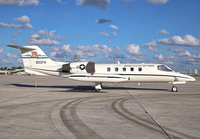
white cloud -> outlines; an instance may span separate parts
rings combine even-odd
[[[54,35],[56,30],[50,31],[49,32],[46,30],[40,30],[35,34],[38,34],[40,36],[44,36],[46,38],[51,38],[52,39]]]
[[[13,55],[9,53],[8,52],[6,56],[9,58],[17,58],[17,55]]]
[[[199,58],[200,61],[200,51],[198,54],[193,57],[198,58]]]
[[[133,56],[135,57],[130,56],[126,56],[125,59],[126,64],[129,60],[129,63],[133,63],[133,61],[142,62],[144,62],[144,57],[140,56]]]
[[[169,65],[174,65],[174,63],[175,63],[177,59],[176,58],[178,57],[171,55],[173,56],[165,56],[162,54],[158,55],[154,55],[154,58],[150,59],[152,63],[164,64]]]
[[[2,48],[0,48],[0,54],[3,54],[4,53],[4,49]]]
[[[164,58],[162,54],[158,55],[156,55],[154,56],[160,60],[163,60]]]
[[[80,30],[76,33],[72,33],[72,32],[69,34],[75,35],[79,35],[85,37],[86,37],[86,35],[81,33],[83,30]]]
[[[35,6],[39,5],[39,0],[0,0],[0,4],[3,5],[11,5],[24,6],[28,5]]]
[[[190,52],[188,50],[184,50],[186,51],[182,53],[179,53],[180,56],[191,56]]]
[[[157,45],[155,41],[153,40],[150,42],[145,44],[146,47],[150,50],[155,52],[159,52],[157,48]]]
[[[188,49],[185,48],[176,48],[172,50],[172,52],[177,53],[181,53],[186,52],[184,51]]]
[[[119,30],[119,28],[115,25],[112,25],[108,26],[115,30]]]
[[[109,46],[103,45],[101,45],[97,44],[93,46],[94,52],[98,54],[105,56],[103,57],[108,57],[108,52],[109,54],[112,50],[112,48],[107,47]]]
[[[118,36],[116,32],[112,32],[112,33],[114,36]]]
[[[88,45],[89,46],[83,46],[79,45],[79,46],[75,48],[75,53],[82,58],[93,57],[97,56],[96,55],[94,50],[93,47]]]
[[[113,48],[117,51],[121,51],[121,48],[117,46],[116,46]]]
[[[72,53],[71,46],[70,44],[65,45],[67,44],[63,45],[59,48],[65,52],[70,53]]]
[[[20,29],[18,29],[15,33],[14,35],[21,35],[22,34],[22,30]]]
[[[14,40],[11,40],[15,43],[19,41],[17,41],[17,36],[22,35],[22,30],[21,29],[17,29],[17,30],[14,34],[14,35],[10,37]]]
[[[46,30],[41,30],[31,36],[26,40],[27,43],[37,45],[49,46],[58,45],[56,46],[61,45],[61,43],[57,41],[60,40],[58,41],[63,40],[67,40],[67,38],[65,37],[63,37],[59,35],[56,36],[58,37],[54,37],[55,31],[57,30],[49,31],[49,32]]]
[[[126,45],[124,48],[125,51],[130,54],[135,55],[142,55],[142,52],[140,50],[140,46],[135,44],[128,44],[130,45]]]
[[[62,0],[53,0],[61,4],[67,4],[67,2],[63,2]]]
[[[30,18],[28,16],[24,15],[24,16],[18,18],[14,18],[13,21],[17,21],[23,23],[30,22]]]
[[[98,35],[107,36],[109,36],[109,34],[104,32],[100,32],[102,33],[98,33]]]
[[[59,52],[61,50],[57,47],[55,47],[51,46],[49,49],[54,52]]]
[[[53,53],[50,53],[49,57],[52,59],[55,59],[57,54],[56,52],[51,52]]]
[[[60,61],[67,60],[63,58],[65,58],[73,55],[71,54],[73,53],[71,47],[73,47],[69,44],[65,44],[59,47],[54,47],[52,46],[48,49],[51,49],[49,50],[53,52],[49,55],[50,58],[55,60]]]
[[[164,29],[165,30],[160,30],[160,31],[156,33],[160,34],[171,34],[169,32]]]
[[[30,44],[38,45],[47,46],[60,45],[62,44],[57,41],[44,38],[43,39],[39,38],[41,39],[38,39],[33,36],[31,36],[31,38],[30,36],[26,42]]]
[[[103,54],[105,52],[109,52],[107,51],[111,52],[111,48],[107,47],[109,46],[103,45],[101,45],[97,44],[93,46],[94,50],[96,50],[96,53]]]
[[[26,25],[21,25],[9,24],[1,22],[0,25],[0,27],[5,27],[19,29],[33,29],[33,26],[29,23],[24,24]]]
[[[200,58],[200,53],[190,54],[192,53],[188,52],[190,51],[184,48],[179,49],[173,50],[174,53],[171,55],[168,54],[164,55],[162,54],[158,55],[154,55],[154,58],[149,59],[150,61],[154,63],[158,63],[163,64],[170,65],[171,68],[177,71],[182,71],[186,70],[190,68],[191,69],[196,69],[194,68],[198,69],[199,68]]]
[[[86,59],[88,57],[94,57],[98,54],[105,56],[103,57],[108,57],[108,54],[112,52],[112,48],[107,47],[109,46],[103,45],[95,44],[97,45],[89,46],[91,45],[86,46],[82,46],[80,45],[75,48],[75,53],[82,58]]]
[[[110,1],[111,0],[76,0],[76,5],[87,6],[99,7],[99,8],[103,9],[107,9],[109,5]]]
[[[199,44],[200,40],[198,39],[197,39],[191,35],[187,35],[183,37],[178,36],[174,36],[171,38],[167,38],[158,40],[158,41],[160,44],[173,45],[188,46],[200,46],[200,42]]]
[[[63,37],[58,34],[56,38],[56,40],[60,41],[61,40],[67,40],[69,38]]]
[[[11,63],[11,60],[5,59],[3,59],[2,62],[7,63]]]
[[[60,0],[54,0],[60,3],[62,3],[62,1]]]
[[[12,42],[17,43],[18,42],[17,39],[13,39]]]
[[[10,24],[2,22],[0,23],[0,27],[4,27],[18,29],[33,29],[33,26],[28,22],[30,22],[30,18],[29,17],[24,15],[24,16],[18,18],[14,18],[13,21],[21,22],[23,25]]]
[[[19,63],[23,63],[23,62],[22,58],[18,58],[17,60]]]
[[[190,52],[185,48],[179,48],[181,49],[176,48],[178,49],[174,49],[171,51],[179,55],[180,56],[191,56]]]
[[[170,0],[145,0],[148,2],[154,4],[164,4],[168,2]]]
[[[111,43],[111,41],[109,40],[107,40],[107,43]]]
[[[30,23],[26,23],[24,27],[26,28],[33,29],[33,27]]]

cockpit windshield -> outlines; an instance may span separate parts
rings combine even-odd
[[[165,71],[173,71],[171,69],[164,65],[159,65],[157,66],[158,70]]]

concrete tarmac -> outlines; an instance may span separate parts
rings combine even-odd
[[[200,79],[198,76],[196,82],[190,82],[184,85],[177,85],[179,92],[170,92],[172,85],[168,84],[143,84],[139,85],[130,83],[116,83],[112,85],[108,83],[103,83],[103,90],[100,92],[93,91],[94,83],[73,81],[65,78],[37,76],[28,76],[0,75],[0,139],[34,139],[38,138],[43,139],[99,139],[181,139],[200,139]],[[37,89],[35,86],[35,77],[39,83]]]

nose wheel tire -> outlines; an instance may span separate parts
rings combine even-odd
[[[175,86],[173,86],[171,90],[171,92],[178,92],[178,88]]]

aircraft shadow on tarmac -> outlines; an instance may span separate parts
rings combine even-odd
[[[78,92],[82,91],[83,92],[88,91],[92,91],[93,93],[94,89],[94,86],[61,86],[63,85],[59,86],[48,86],[38,85],[37,88],[53,88],[57,89],[55,88],[60,89],[71,89],[64,92],[73,92],[80,91]],[[102,93],[106,91],[107,90],[140,90],[155,91],[169,91],[168,89],[164,89],[152,88],[140,88],[124,87],[117,87],[103,86],[102,88],[104,89],[100,91],[102,92]],[[19,87],[30,88],[35,88],[35,85],[25,84],[8,84],[11,85]]]

